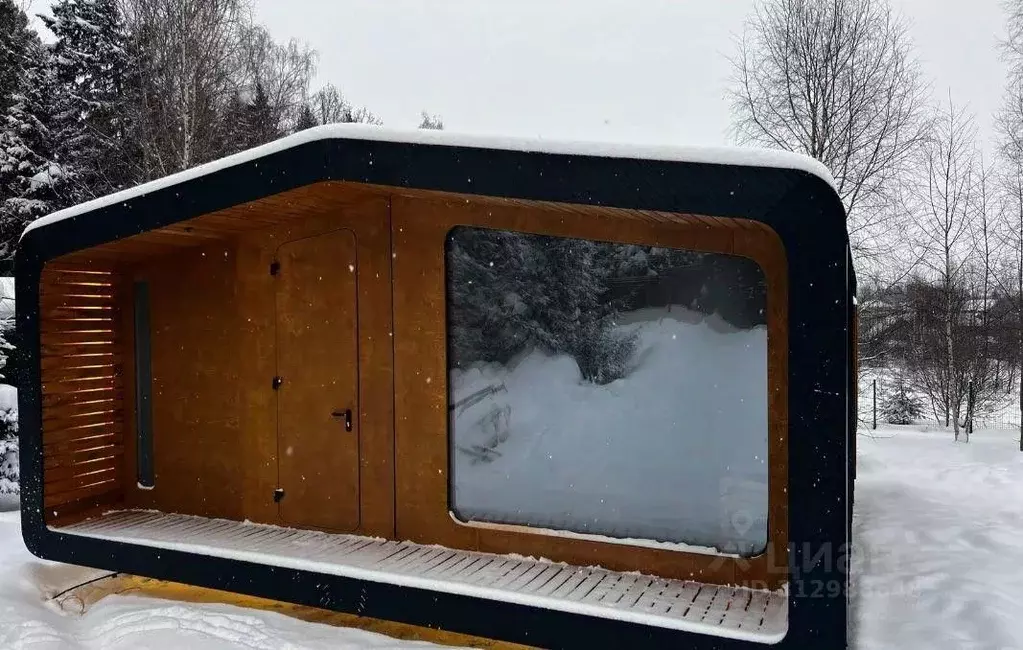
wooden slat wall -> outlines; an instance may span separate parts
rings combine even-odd
[[[104,503],[119,501],[122,493],[124,442],[123,404],[125,391],[118,319],[120,283],[112,269],[51,264],[42,273],[40,290],[41,326],[41,361],[44,473],[44,502],[48,519],[66,515]]]
[[[238,364],[240,357],[235,243],[227,240],[181,250],[173,257],[160,257],[150,263],[123,267],[126,282],[146,281],[149,285],[152,377],[152,423],[154,486],[140,490],[134,481],[138,471],[133,394],[128,401],[127,474],[133,478],[125,487],[125,502],[132,507],[221,518],[243,519],[243,479],[246,469],[238,456],[245,442],[240,425],[241,406],[237,396],[244,378]],[[123,326],[126,331],[133,320],[125,317]],[[128,310],[131,299],[122,302]]]

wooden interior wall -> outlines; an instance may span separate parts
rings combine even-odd
[[[44,466],[44,503],[47,521],[76,514],[94,507],[118,502],[121,498],[124,475],[124,385],[118,306],[123,287],[112,268],[101,266],[82,267],[60,263],[50,263],[41,274],[40,295],[43,462]]]
[[[126,501],[130,506],[280,524],[278,505],[271,499],[278,482],[277,396],[270,385],[275,374],[275,281],[268,271],[280,244],[346,227],[356,234],[357,245],[359,360],[359,408],[356,414],[360,443],[361,534],[393,536],[393,402],[391,333],[389,200],[384,196],[325,183],[319,200],[302,207],[310,190],[305,187],[292,202],[274,196],[268,203],[240,207],[187,222],[188,234],[178,225],[177,248],[169,252],[163,242],[147,256],[153,232],[109,245],[98,254],[101,259],[122,260],[127,285],[140,278],[150,281],[153,358],[153,426],[156,479],[153,490],[140,490],[135,481],[137,470],[132,395],[128,395],[126,485]],[[123,298],[124,353],[131,356],[131,295]],[[134,385],[129,362],[126,381]]]
[[[517,553],[585,565],[595,564],[618,570],[639,570],[673,578],[688,578],[717,583],[780,586],[787,578],[787,366],[787,297],[784,250],[774,231],[752,222],[573,206],[532,205],[523,202],[415,195],[392,198],[394,257],[396,500],[398,538],[497,553]],[[470,225],[550,235],[736,254],[754,259],[762,266],[768,283],[769,487],[769,551],[758,557],[734,561],[712,556],[547,535],[518,526],[460,524],[449,515],[449,491],[445,279],[445,239],[452,226]]]
[[[242,417],[245,440],[242,463],[246,468],[246,517],[254,522],[279,523],[277,506],[269,498],[277,484],[278,424],[277,401],[269,380],[278,373],[275,361],[275,284],[268,270],[281,244],[343,228],[355,232],[357,261],[359,401],[355,426],[360,438],[359,492],[361,496],[359,525],[357,533],[388,538],[394,534],[393,409],[390,230],[388,219],[389,202],[385,196],[362,195],[358,200],[340,202],[327,214],[295,219],[238,237],[240,316],[239,342],[245,353],[240,360],[242,369],[239,401],[246,405]]]
[[[140,280],[149,283],[152,351],[152,419],[154,486],[150,489],[128,489],[128,505],[206,516],[238,519],[243,517],[243,467],[238,455],[243,439],[240,421],[242,405],[238,401],[240,377],[236,361],[240,357],[235,247],[229,240],[179,252],[126,270],[126,286]],[[129,465],[134,479],[136,468],[134,417],[129,417]]]

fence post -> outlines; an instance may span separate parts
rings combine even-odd
[[[877,381],[875,378],[872,382],[873,400],[873,430],[877,430]]]
[[[970,380],[968,386],[967,422],[967,426],[966,428],[968,437],[973,433],[974,401],[975,401],[974,384],[972,380]]]

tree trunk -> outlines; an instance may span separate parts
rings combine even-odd
[[[1020,434],[1019,450],[1023,453],[1023,182],[1017,169],[1017,191],[1021,193],[1017,194],[1018,204],[1018,223],[1019,229],[1017,234],[1019,246],[1017,250],[1017,293],[1016,298],[1017,330],[1020,370],[1020,381],[1019,408],[1021,417],[1019,430]]]
[[[947,361],[946,367],[947,397],[949,407],[946,412],[951,411],[951,417],[955,440],[959,441],[959,401],[957,397],[954,368],[955,368],[953,337],[953,298],[952,294],[953,286],[951,275],[951,263],[950,248],[946,244],[945,257],[945,302],[945,338]]]

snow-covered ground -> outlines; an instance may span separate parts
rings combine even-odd
[[[506,367],[494,364],[453,373],[452,384],[456,402],[461,395],[483,394],[485,398],[467,408],[455,407],[453,434],[455,446],[454,507],[459,516],[485,521],[532,525],[581,533],[713,547],[730,553],[755,554],[767,545],[767,359],[765,327],[739,331],[719,318],[677,308],[670,312],[654,308],[631,314],[623,329],[637,333],[638,343],[628,375],[604,386],[582,381],[578,364],[569,356],[550,357],[534,351]]]
[[[106,574],[99,571],[40,561],[29,554],[22,544],[18,512],[0,513],[0,650],[15,650],[209,650],[382,650],[396,648],[431,648],[436,646],[420,642],[402,641],[364,631],[301,621],[275,612],[246,609],[229,605],[180,603],[135,596],[110,596],[93,605],[83,614],[67,613],[49,599],[66,588]]]
[[[886,427],[859,439],[860,460],[854,528],[861,552],[856,555],[852,625],[856,650],[924,649],[933,650],[1005,650],[1023,648],[1023,581],[1019,567],[1023,565],[1023,453],[1018,452],[1018,438],[1009,431],[978,431],[967,445],[951,442],[951,434],[919,427]],[[84,615],[63,612],[46,600],[60,590],[94,576],[99,572],[44,562],[31,557],[21,544],[18,512],[0,513],[0,648],[7,650],[177,649],[350,649],[407,648],[416,645],[361,631],[303,622],[271,612],[249,610],[225,605],[200,605],[113,595],[92,606]]]
[[[857,650],[917,649],[940,650],[1003,650],[1023,648],[1023,490],[1023,454],[1019,450],[1018,436],[1009,431],[977,431],[968,444],[954,443],[950,432],[926,431],[927,427],[883,428],[859,438],[859,462],[854,521],[854,539],[860,547],[854,572],[855,598],[852,618]]]

